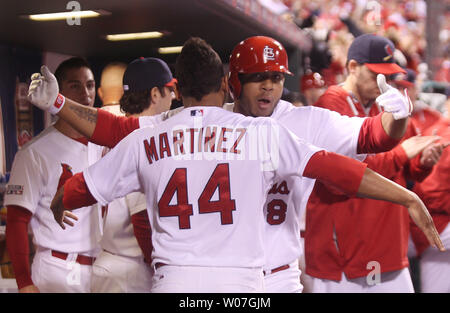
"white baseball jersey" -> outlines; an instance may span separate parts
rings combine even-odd
[[[266,226],[265,233],[265,241],[266,259],[264,267],[266,271],[291,263],[299,258],[302,252],[302,247],[300,239],[300,230],[304,228],[304,218],[307,202],[315,183],[315,179],[306,178],[298,179],[292,176],[285,179],[277,180],[269,191],[264,209]],[[330,151],[361,160],[365,159],[365,155],[357,155],[358,138],[364,118],[350,118],[332,111],[311,106],[297,107],[288,102],[280,100],[276,106],[271,117],[299,137],[307,142]],[[233,104],[227,104],[227,110],[232,110]]]
[[[250,118],[214,107],[195,107],[182,109],[179,113],[162,123],[157,128],[149,127],[138,129],[122,141],[101,160],[83,172],[89,190],[99,203],[104,205],[131,192],[145,192],[152,231],[153,251],[153,264],[162,263],[177,265],[244,267],[262,267],[264,263],[264,223],[263,207],[267,193],[275,181],[294,175],[300,177],[310,157],[319,150],[297,138],[270,118]]]
[[[269,191],[264,208],[264,212],[267,238],[264,240],[266,253],[265,270],[267,271],[291,263],[299,258],[302,252],[302,245],[299,237],[300,231],[304,229],[304,221],[306,210],[306,205],[315,183],[315,179],[304,178],[298,181],[295,177],[288,177],[280,181],[276,181]],[[312,106],[302,107],[296,107],[287,101],[280,100],[276,106],[271,117],[278,121],[301,139],[318,147],[324,148],[328,151],[334,152],[360,160],[366,158],[365,154],[357,154],[358,139],[363,122],[365,118],[343,116],[336,112]],[[178,108],[153,117],[145,116],[139,118],[140,127],[155,126],[179,112],[183,108]],[[226,103],[223,108],[228,111],[232,112],[234,108],[234,103]]]
[[[81,208],[73,213],[79,218],[75,227],[68,227],[64,230],[57,224],[50,209],[51,202],[57,190],[58,183],[61,176],[82,171],[101,157],[101,147],[91,144],[85,145],[64,135],[51,125],[16,153],[13,164],[5,198],[5,205],[16,205],[27,209],[33,214],[30,222],[34,243],[38,247],[51,249],[69,253],[81,253],[98,252],[100,236],[100,226],[101,213],[97,206]]]
[[[114,254],[131,257],[143,257],[143,253],[138,244],[133,229],[131,222],[131,215],[132,215],[146,209],[146,204],[143,194],[140,203],[135,203],[137,200],[131,200],[135,206],[130,208],[125,198],[116,199],[109,204],[104,226],[103,231],[103,236],[101,240],[101,247],[105,250]],[[130,197],[140,199],[140,193],[131,194]]]
[[[133,227],[131,223],[131,215],[146,209],[145,196],[139,193],[133,193],[124,198],[120,198],[109,203],[107,212],[103,228],[103,235],[101,241],[101,247],[108,252],[118,255],[132,257],[144,257],[141,249],[134,234]],[[120,105],[111,105],[100,108],[119,116],[123,116],[124,114],[120,109]],[[157,118],[160,124],[160,120],[161,118]]]

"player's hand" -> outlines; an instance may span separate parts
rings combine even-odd
[[[424,204],[418,196],[411,191],[412,196],[412,200],[407,206],[409,214],[411,218],[414,222],[422,231],[425,235],[431,246],[438,248],[441,251],[445,251],[445,249],[438,232],[436,229],[432,218]]]
[[[413,109],[413,105],[409,97],[406,88],[403,95],[400,91],[386,83],[386,77],[382,74],[378,74],[377,79],[377,83],[381,93],[381,95],[376,98],[376,102],[387,112],[392,113],[395,120],[403,119],[409,117]]]
[[[64,190],[64,186],[57,191],[57,192],[54,197],[50,206],[50,208],[54,216],[54,218],[59,225],[60,225],[62,229],[66,228],[64,224],[66,224],[70,226],[74,226],[74,222],[71,220],[73,220],[77,221],[78,219],[76,215],[69,211],[65,209],[63,202]]]
[[[41,73],[36,73],[32,74],[28,94],[28,100],[32,103],[38,107],[43,110],[48,111],[53,114],[56,114],[62,106],[63,102],[63,96],[59,95],[59,89],[58,84],[56,78],[50,71],[47,66],[43,65],[41,68]],[[55,102],[57,100],[62,101],[62,103]]]
[[[420,164],[426,168],[430,168],[434,166],[439,160],[442,154],[444,149],[450,145],[450,141],[446,143],[438,143],[430,145],[423,150],[422,155],[420,160]]]
[[[412,159],[418,155],[426,148],[436,141],[440,139],[440,137],[438,136],[414,136],[407,139],[401,143],[401,146],[409,159]]]
[[[20,293],[40,293],[40,291],[37,286],[33,285],[29,285],[27,286],[22,288],[17,291]]]

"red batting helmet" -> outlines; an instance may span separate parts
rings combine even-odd
[[[241,92],[241,84],[238,77],[238,74],[269,72],[281,72],[293,75],[288,69],[288,59],[286,51],[280,43],[272,38],[263,36],[253,36],[242,41],[234,48],[230,57],[229,68],[229,82],[233,92],[234,99],[238,99]]]

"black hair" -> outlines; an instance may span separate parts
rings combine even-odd
[[[186,41],[181,52],[176,61],[176,74],[179,90],[182,96],[187,97],[192,97],[199,101],[206,95],[210,93],[219,91],[221,86],[222,80],[224,76],[224,71],[222,62],[220,58],[210,45],[206,43],[203,39],[197,37],[193,37]]]
[[[59,86],[61,86],[63,81],[65,80],[67,72],[73,69],[77,69],[85,67],[91,70],[90,66],[86,60],[82,58],[78,57],[72,57],[60,63],[55,72],[55,76],[58,82]]]

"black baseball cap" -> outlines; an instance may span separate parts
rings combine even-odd
[[[376,73],[388,75],[398,73],[406,73],[406,71],[394,62],[394,58],[393,54],[395,50],[394,44],[388,39],[381,36],[370,34],[365,34],[355,38],[349,48],[347,58],[348,62],[353,59],[359,63],[366,65],[370,70]]]
[[[124,91],[143,91],[152,89],[154,87],[172,86],[178,81],[173,77],[168,65],[163,60],[156,58],[145,58],[141,57],[132,61],[127,67],[124,73],[123,80],[123,85]]]

